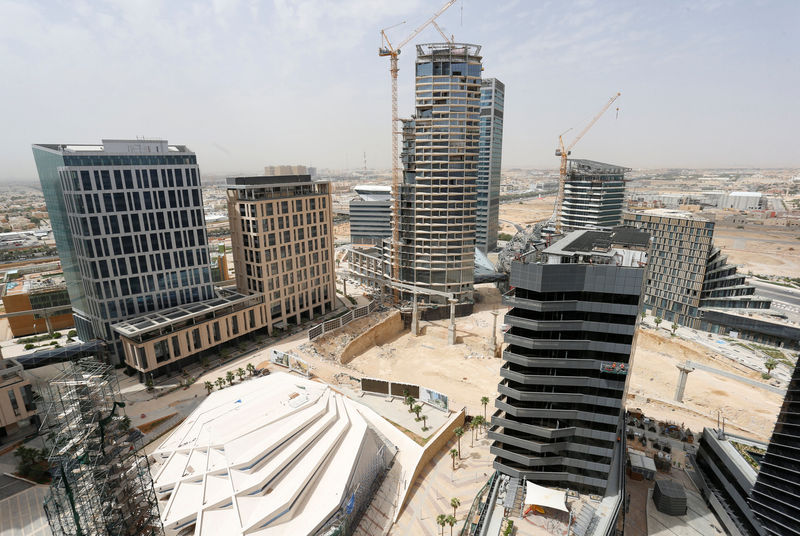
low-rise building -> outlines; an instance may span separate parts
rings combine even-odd
[[[6,313],[17,313],[29,311],[34,311],[29,314],[8,316],[9,326],[14,337],[19,337],[57,330],[70,329],[75,325],[70,306],[70,301],[64,277],[60,271],[24,274],[12,279],[7,274],[2,300]],[[36,313],[35,311],[59,306],[65,306],[65,310],[52,313]]]
[[[0,359],[0,439],[12,434],[28,421],[36,418],[36,408],[33,401],[33,396],[30,382],[22,376],[23,366],[14,359]]]

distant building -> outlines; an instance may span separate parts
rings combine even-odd
[[[754,296],[755,288],[746,284],[746,276],[738,274],[736,266],[727,264],[727,256],[713,245],[714,222],[698,214],[664,209],[656,209],[625,213],[624,218],[625,223],[647,231],[653,238],[652,252],[647,272],[644,307],[650,310],[652,315],[661,317],[668,322],[699,329],[716,330],[708,320],[701,326],[702,309],[768,309],[772,301]]]
[[[332,205],[330,183],[312,181],[309,175],[266,177],[236,177],[227,179],[228,206],[237,290],[240,294],[263,295],[267,309],[265,325],[270,334],[277,328],[286,328],[289,322],[297,324],[328,313],[336,308]]]
[[[477,180],[476,227],[476,247],[486,254],[497,248],[497,238],[499,227],[499,208],[503,130],[505,85],[496,78],[482,79],[481,87],[480,114],[480,145]]]
[[[6,313],[13,313],[37,310],[60,306],[70,306],[70,301],[65,280],[62,272],[51,272],[24,274],[17,278],[6,281],[2,300]],[[75,326],[70,307],[66,307],[64,311],[53,314],[46,314],[31,312],[30,314],[8,317],[9,326],[14,337],[19,337],[57,330],[69,329]]]
[[[725,209],[744,210],[757,210],[766,208],[766,198],[759,192],[750,192],[736,191],[724,195],[720,202],[719,208]]]
[[[33,401],[33,395],[30,382],[22,376],[23,366],[13,359],[4,359],[0,358],[0,439],[4,438],[18,430],[20,425],[39,422],[36,415],[36,407]]]
[[[560,218],[562,232],[568,232],[572,230],[590,228],[610,228],[621,224],[625,191],[625,172],[630,170],[625,167],[588,160],[570,159],[568,163]]]
[[[211,281],[199,170],[195,154],[183,145],[170,145],[166,140],[103,140],[101,145],[36,144],[33,151],[71,302],[79,337],[85,341],[98,338],[111,342],[110,357],[115,364],[124,360],[122,345],[111,324],[144,314],[210,299],[215,295]]]
[[[704,428],[695,459],[694,470],[701,480],[694,479],[712,509],[729,534],[741,534],[747,536],[760,536],[766,534],[753,513],[748,503],[767,445],[750,439],[709,428]]]
[[[316,175],[316,168],[309,168],[303,165],[276,165],[271,166],[265,166],[264,171],[264,176],[277,176],[300,175]]]
[[[499,392],[489,434],[495,469],[515,479],[524,479],[542,485],[600,495],[614,506],[608,509],[618,515],[624,503],[624,471],[626,456],[624,438],[624,410],[631,359],[635,338],[645,265],[648,259],[649,237],[647,232],[622,227],[606,231],[584,230],[572,232],[543,251],[512,264],[510,282],[513,292],[503,301],[512,307],[504,318],[510,329],[506,332]]]
[[[392,234],[391,223],[391,186],[359,185],[353,189],[359,197],[350,201],[349,210],[350,240],[352,244],[367,245],[380,245],[384,239],[390,238]]]
[[[761,462],[761,467],[750,498],[750,506],[770,536],[796,536],[800,534],[800,362],[795,366],[766,454]]]

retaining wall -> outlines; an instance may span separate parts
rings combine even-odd
[[[395,311],[381,322],[371,327],[363,333],[349,342],[343,350],[340,358],[341,364],[347,364],[355,357],[366,351],[371,347],[387,343],[403,331],[404,327],[402,318],[399,311]]]

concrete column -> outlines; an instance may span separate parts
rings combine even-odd
[[[496,327],[497,319],[499,312],[497,311],[492,311],[491,313],[493,316],[492,333],[491,331],[490,345],[492,352],[492,356],[494,357],[497,348]]]
[[[419,317],[418,302],[416,292],[413,297],[412,312],[411,329],[414,336],[419,336]]]
[[[347,299],[347,288],[346,279],[343,278],[342,280],[343,286],[343,295],[345,299],[345,300],[350,301],[348,300]]]
[[[49,315],[48,313],[45,313],[44,317],[45,319],[48,332],[51,336],[53,334],[53,330]]]
[[[455,312],[455,307],[457,300],[453,299],[449,299],[450,305],[450,323],[448,329],[448,344],[452,345],[456,345],[456,335]]]
[[[684,393],[688,376],[689,373],[695,370],[694,368],[690,366],[688,360],[687,362],[677,365],[679,372],[677,384],[674,399],[678,402],[683,402]]]

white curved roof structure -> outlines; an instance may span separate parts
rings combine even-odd
[[[383,444],[359,411],[359,404],[335,392],[327,385],[283,373],[275,373],[214,392],[162,443],[152,456],[159,465],[155,470],[154,485],[160,501],[162,519],[168,535],[189,536],[314,534],[349,500],[353,484],[363,477],[371,459],[375,458]]]
[[[364,184],[354,187],[353,190],[365,201],[382,201],[389,200],[391,196],[391,186]]]

